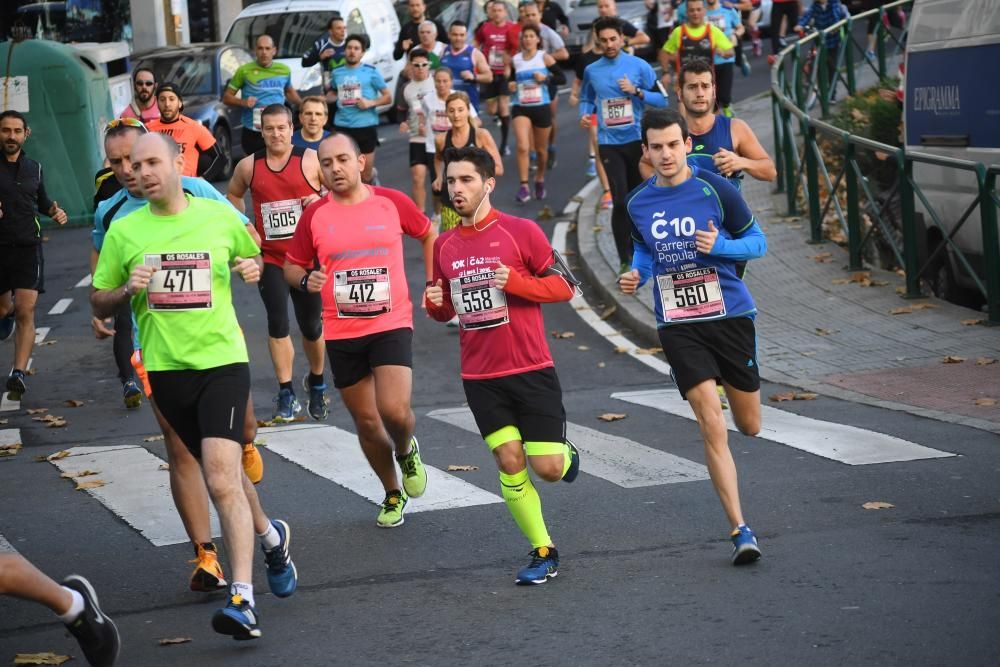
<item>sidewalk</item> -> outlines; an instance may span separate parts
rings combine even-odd
[[[961,323],[985,319],[984,314],[933,298],[905,301],[897,292],[905,280],[892,272],[870,270],[871,287],[849,281],[847,250],[834,243],[808,245],[808,219],[782,217],[782,199],[771,193],[773,185],[746,178],[743,192],[768,238],[768,254],[750,263],[746,281],[758,307],[759,364],[763,380],[800,388],[822,395],[907,412],[912,414],[1000,433],[1000,362],[978,366],[977,359],[1000,359],[1000,329]],[[599,189],[592,189],[578,207],[576,236],[581,267],[593,297],[618,306],[617,316],[648,344],[659,346],[652,309],[651,281],[634,296],[621,295],[616,286],[618,260],[611,234],[610,211],[598,211]],[[765,97],[739,105],[739,117],[748,122],[769,152],[773,148],[770,97]],[[943,363],[948,356],[964,358],[961,363]]]

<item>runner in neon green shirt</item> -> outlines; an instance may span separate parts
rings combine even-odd
[[[297,587],[297,572],[289,554],[290,528],[285,521],[268,519],[241,464],[244,421],[250,392],[250,375],[246,346],[232,305],[230,269],[250,284],[260,281],[261,253],[229,205],[185,195],[181,182],[183,160],[177,143],[167,135],[152,133],[136,139],[130,157],[142,194],[150,203],[118,221],[109,229],[95,273],[91,300],[95,316],[102,319],[115,312],[130,298],[137,318],[152,392],[163,417],[201,464],[205,482],[219,515],[233,573],[228,604],[212,616],[213,630],[242,640],[261,637],[252,586],[253,538],[256,532],[263,546],[270,590],[277,597],[289,597]]]

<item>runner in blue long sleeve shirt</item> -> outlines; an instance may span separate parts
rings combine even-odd
[[[626,268],[631,260],[630,228],[625,208],[625,198],[628,192],[638,186],[642,180],[638,165],[641,157],[640,124],[646,106],[661,107],[668,105],[666,96],[659,88],[656,76],[648,62],[623,52],[624,44],[621,20],[615,17],[602,17],[593,24],[596,37],[604,56],[585,68],[580,93],[580,125],[589,130],[593,114],[597,117],[599,155],[608,177],[613,203],[612,230],[622,269]]]
[[[728,432],[715,382],[722,380],[736,426],[746,435],[754,436],[760,431],[760,382],[756,358],[755,305],[745,283],[736,276],[735,261],[759,258],[766,252],[766,239],[738,191],[722,177],[687,165],[686,156],[693,146],[684,117],[672,110],[649,111],[641,125],[643,154],[655,169],[655,175],[629,195],[627,207],[634,229],[635,253],[631,270],[622,273],[618,282],[623,293],[630,294],[649,277],[655,277],[654,298],[659,338],[679,392],[691,405],[703,436],[708,470],[730,524],[734,566],[754,562],[761,556],[756,537],[745,523],[740,504],[736,470],[728,444]]]

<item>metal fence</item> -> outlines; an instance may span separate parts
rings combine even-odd
[[[911,151],[850,133],[823,120],[829,117],[836,90],[841,83],[851,95],[857,91],[858,68],[870,68],[882,83],[888,79],[889,60],[899,58],[905,45],[907,25],[895,31],[887,27],[889,12],[912,7],[912,0],[900,0],[848,18],[824,30],[807,34],[780,52],[770,74],[778,189],[786,194],[788,215],[798,214],[798,197],[801,190],[809,213],[811,242],[823,242],[823,220],[832,210],[848,243],[850,270],[862,270],[865,247],[879,237],[887,244],[906,277],[905,298],[922,297],[921,282],[950,252],[969,275],[986,302],[988,324],[1000,326],[1000,236],[998,226],[997,170],[981,163]],[[915,163],[935,165],[961,171],[974,180],[978,195],[950,230],[913,179]],[[980,278],[953,238],[978,207],[982,229],[984,277]],[[899,175],[889,198],[876,193],[858,158],[867,153],[895,162]],[[916,214],[916,201],[920,199],[932,224],[941,232],[942,241],[921,262]],[[854,35],[854,26],[877,14],[875,58],[865,57],[866,45],[860,44]],[[843,164],[837,173],[831,173],[818,140],[823,137]],[[828,50],[826,37],[833,32],[842,36],[835,53]],[[865,231],[861,215],[867,214],[872,224]],[[819,118],[809,112],[819,101]],[[898,198],[898,215],[889,200]],[[838,195],[842,190],[847,199],[843,206]],[[827,63],[833,64],[833,81]]]

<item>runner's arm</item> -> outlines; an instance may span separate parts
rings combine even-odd
[[[298,106],[302,105],[302,100],[297,90],[289,83],[284,89],[285,99],[290,102]]]
[[[588,117],[596,111],[596,106],[595,102],[596,94],[590,80],[589,73],[585,70],[579,92],[579,98],[578,113],[581,118]]]
[[[474,49],[472,53],[472,57],[475,71],[474,71],[476,83],[487,84],[492,82],[494,76],[484,54],[478,49]]]
[[[642,46],[650,43],[651,39],[647,33],[640,29],[637,29],[635,35],[628,39],[627,45],[630,47]]]
[[[747,173],[753,178],[763,181],[774,181],[777,176],[776,169],[773,161],[752,130],[746,122],[740,119],[733,119],[732,126],[735,151],[741,160],[738,164],[739,169]]]
[[[252,162],[254,158],[250,155],[243,158],[237,165],[230,181],[226,197],[235,208],[242,213],[245,213],[244,197],[248,188],[250,177],[252,173]]]
[[[422,245],[425,269],[425,276],[428,281],[433,280],[434,270],[434,250],[435,242],[438,236],[435,226],[432,224],[429,225],[427,233],[419,239]]]
[[[320,62],[320,47],[322,42],[326,40],[322,37],[315,41],[308,51],[301,57],[301,67],[306,68],[311,67],[319,62]]]
[[[642,286],[652,277],[653,271],[653,258],[651,252],[644,242],[638,240],[633,236],[632,240],[633,244],[633,255],[631,268],[639,273],[639,280],[638,287]]]
[[[717,54],[725,58],[729,58],[735,56],[735,47],[733,43],[725,34],[722,30],[711,24],[709,28],[715,34],[714,42],[717,46]]]
[[[503,163],[496,144],[489,131],[478,127],[475,131],[477,145],[487,151],[494,160],[495,166],[495,176],[498,177],[502,176],[504,172]]]
[[[223,172],[224,168],[224,156],[218,142],[214,142],[212,145],[202,151],[199,155],[198,162],[198,175],[210,181],[214,181],[217,176]]]
[[[767,246],[766,239],[753,214],[740,192],[722,177],[715,174],[705,174],[700,177],[709,183],[716,192],[721,209],[722,217],[720,226],[724,226],[733,238],[726,238],[719,233],[708,254],[712,256],[732,261],[743,261],[760,258],[766,254]],[[695,235],[705,233],[698,230]]]
[[[553,275],[539,276],[523,275],[511,268],[504,291],[528,300],[540,303],[552,303],[568,301],[573,297],[576,289],[561,275]]]
[[[428,316],[439,322],[446,322],[452,319],[456,314],[450,295],[450,283],[440,270],[440,246],[436,239],[433,246],[432,261],[433,276],[426,286],[423,300]],[[428,297],[428,292],[436,293],[437,289],[441,291],[441,305],[435,305]]]

